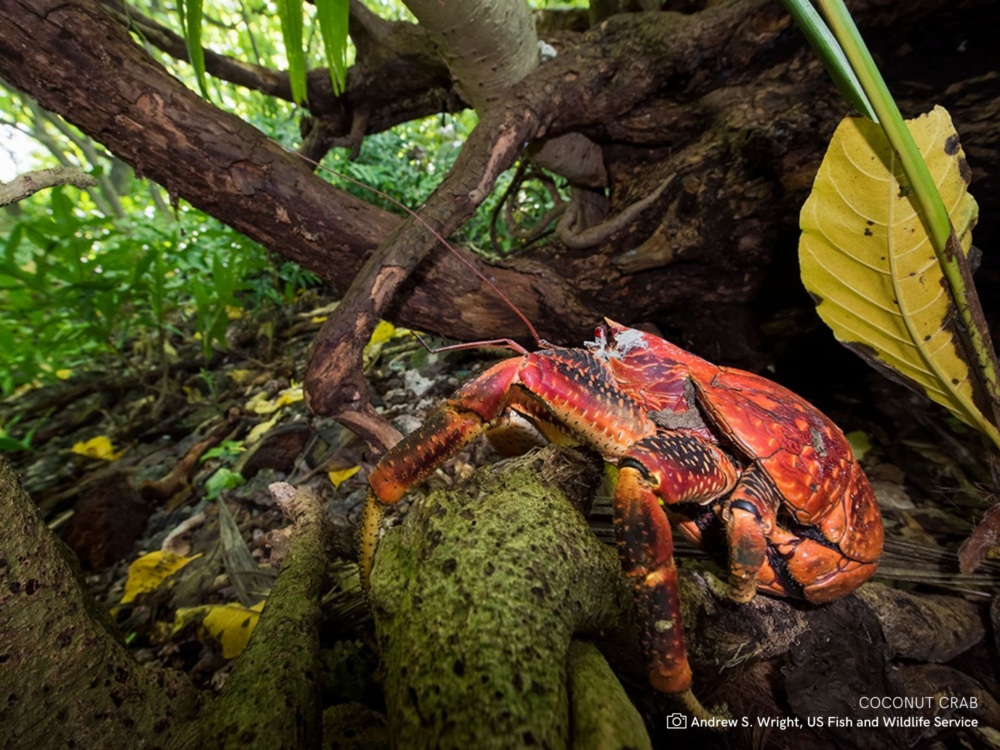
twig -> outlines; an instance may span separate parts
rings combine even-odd
[[[77,168],[71,167],[59,167],[28,172],[20,175],[9,182],[0,184],[0,206],[6,206],[27,198],[44,189],[65,185],[73,185],[80,188],[88,188],[97,186],[96,179]]]

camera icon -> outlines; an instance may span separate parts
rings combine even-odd
[[[666,716],[666,729],[686,729],[688,726],[688,716],[685,714],[680,712],[676,712]]]

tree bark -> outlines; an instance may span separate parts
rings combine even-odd
[[[164,747],[177,736],[178,727],[195,716],[200,700],[184,674],[137,665],[107,612],[85,591],[77,577],[78,565],[71,554],[47,528],[34,504],[22,489],[11,466],[0,455],[0,525],[7,531],[0,542],[0,630],[4,635],[0,648],[0,734],[12,748],[97,747],[137,748],[145,741],[148,747]]]
[[[320,601],[327,588],[330,534],[324,529],[323,509],[315,498],[295,496],[287,503],[296,525],[290,551],[253,636],[219,698],[213,701],[200,696],[183,673],[135,663],[108,612],[89,595],[77,578],[78,567],[71,554],[47,528],[34,504],[22,489],[11,466],[0,455],[0,523],[8,532],[0,543],[0,663],[0,732],[5,748],[41,750],[70,747],[159,748],[236,747],[316,747],[321,739],[319,640]]]
[[[399,748],[498,748],[520,746],[569,747],[571,734],[568,659],[574,632],[595,632],[623,621],[631,605],[630,589],[613,551],[596,540],[583,517],[563,493],[572,493],[576,502],[587,501],[588,489],[600,481],[599,467],[572,452],[558,453],[548,450],[480,471],[472,482],[457,490],[436,492],[409,511],[401,527],[386,535],[379,547],[370,596],[386,673],[385,687],[390,733]],[[605,673],[605,695],[619,697],[611,713],[637,715],[610,673]],[[641,721],[632,721],[632,730],[604,747],[622,746]]]
[[[511,97],[538,114],[548,137],[581,129],[602,147],[610,179],[612,216],[669,181],[668,187],[641,220],[612,235],[598,252],[551,246],[488,267],[488,273],[553,342],[579,341],[603,314],[626,321],[655,318],[695,338],[702,323],[688,311],[711,308],[733,320],[733,340],[718,347],[732,352],[760,326],[751,316],[741,323],[736,311],[762,294],[803,301],[788,291],[794,278],[791,256],[798,210],[819,160],[824,138],[845,108],[777,5],[753,1],[722,5],[689,16],[667,13],[615,15],[590,33],[551,36],[559,51],[511,91]],[[90,0],[61,4],[50,1],[0,0],[0,76],[72,121],[147,176],[258,241],[346,289],[367,255],[399,225],[399,220],[331,188],[248,125],[197,98],[153,62],[119,25]],[[391,314],[399,323],[464,339],[495,338],[520,329],[517,320],[460,264],[443,251],[434,253],[400,290]],[[942,93],[937,98],[949,105],[982,186],[977,191],[986,215],[997,192],[990,162],[997,154],[998,136],[987,115],[997,102],[997,82],[986,75],[988,54],[961,57],[963,83],[945,92],[942,55],[959,55],[952,49],[936,54],[936,67],[920,77]],[[926,0],[892,7],[862,2],[852,8],[879,52],[879,30],[895,22],[901,38],[913,34],[915,18],[941,33],[963,22],[986,29],[989,7]],[[888,70],[905,63],[920,70],[925,61],[882,54]],[[377,102],[365,118],[384,123],[390,104]],[[882,46],[891,53],[902,43],[888,37]],[[918,92],[921,102],[935,95],[922,86]]]

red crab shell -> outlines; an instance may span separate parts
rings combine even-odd
[[[795,393],[761,376],[733,368],[719,367],[678,347],[661,338],[606,320],[606,327],[597,329],[597,342],[590,348],[607,359],[620,386],[653,413],[668,413],[673,420],[698,406],[711,423],[696,431],[713,433],[763,470],[782,497],[782,510],[803,527],[813,527],[847,556],[859,561],[876,561],[883,547],[883,530],[874,493],[853,456],[849,441],[832,421]],[[845,592],[834,589],[820,599],[834,598]],[[685,390],[692,384],[694,393]]]

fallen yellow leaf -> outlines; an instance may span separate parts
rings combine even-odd
[[[261,601],[250,609],[236,603],[210,607],[203,621],[203,625],[208,634],[221,645],[223,658],[231,659],[240,655],[245,648],[258,621],[265,602]]]
[[[278,393],[274,400],[268,400],[264,391],[255,394],[245,405],[246,410],[261,415],[273,413],[283,406],[301,401],[304,399],[303,389],[301,385],[294,385]]]
[[[244,440],[244,444],[248,446],[252,445],[256,442],[277,423],[281,415],[276,413],[272,418],[262,423],[255,426],[250,432]]]
[[[238,385],[242,385],[254,376],[254,371],[245,369],[235,369],[227,372],[226,375]]]
[[[340,485],[345,481],[356,474],[360,470],[360,466],[355,465],[346,469],[332,471],[328,472],[328,476],[332,484],[339,489]]]
[[[373,332],[368,345],[377,345],[385,342],[391,339],[395,333],[396,328],[393,324],[383,320],[380,320]]]
[[[202,555],[200,554],[189,557],[180,556],[173,553],[158,550],[148,553],[130,564],[121,604],[129,603],[141,594],[150,592],[160,587],[164,582],[189,563]]]
[[[303,401],[304,397],[303,387],[300,385],[292,385],[292,386],[280,392],[276,400],[277,407],[279,407],[298,402]]]
[[[103,460],[112,461],[117,460],[123,454],[120,452],[115,452],[112,442],[107,436],[101,435],[84,442],[79,442],[73,445],[71,452],[91,458],[95,458]]]

